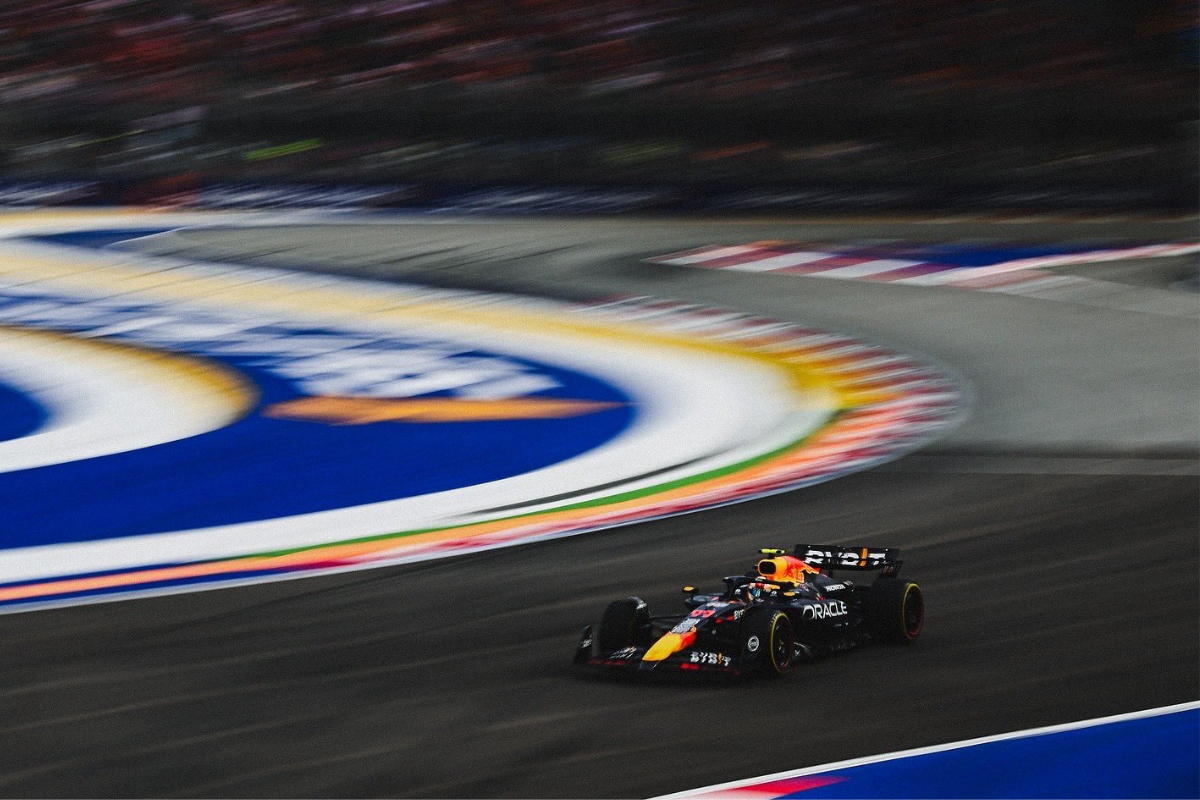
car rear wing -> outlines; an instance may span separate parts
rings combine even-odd
[[[823,545],[797,544],[794,550],[794,555],[809,564],[819,568],[823,572],[835,570],[882,570],[881,577],[894,577],[898,572],[903,561],[898,558],[900,552],[898,548],[854,547],[835,545]]]

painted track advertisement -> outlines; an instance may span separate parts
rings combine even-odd
[[[402,563],[571,534],[699,509],[827,480],[898,456],[953,425],[961,409],[961,391],[948,375],[921,360],[835,334],[737,313],[646,298],[620,298],[584,305],[140,255],[111,247],[121,241],[185,225],[254,225],[248,215],[100,215],[87,219],[49,215],[8,218],[0,244],[0,498],[7,510],[0,534],[0,608],[11,610]]]

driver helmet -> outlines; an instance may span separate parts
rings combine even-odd
[[[766,596],[773,587],[761,581],[755,581],[746,585],[745,589],[747,590],[748,597],[752,600],[756,600]]]

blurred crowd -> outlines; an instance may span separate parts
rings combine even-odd
[[[190,174],[219,179],[450,183],[583,183],[601,185],[703,184],[906,183],[918,182],[948,184],[999,183],[1047,184],[1099,180],[1115,183],[1172,182],[1193,158],[1186,151],[1190,143],[1148,145],[1112,142],[1029,144],[982,138],[951,147],[917,138],[851,139],[801,145],[778,140],[750,140],[718,145],[687,139],[653,138],[615,141],[592,137],[520,138],[444,138],[328,140],[315,138],[280,143],[274,140],[215,140],[173,136],[151,131],[122,137],[69,136],[11,146],[0,172],[11,177],[120,177]]]
[[[638,0],[0,0],[0,100],[8,111],[0,126],[0,176],[111,176],[178,173],[222,177],[445,181],[744,182],[777,183],[819,180],[1066,180],[1099,176],[1119,181],[1170,179],[1194,165],[1198,4],[1193,0]],[[1092,123],[1093,112],[1132,121],[1121,131]],[[721,130],[721,114],[741,125]]]
[[[674,0],[6,0],[0,13],[0,100],[145,101],[200,104],[286,93],[334,100],[341,95],[450,84],[485,87],[570,87],[586,93],[624,92],[653,88],[713,97],[742,96],[859,78],[901,92],[1057,89],[1074,85],[1102,85],[1109,94],[1161,100],[1192,89],[1164,66],[1190,61],[1185,38],[1195,30],[1194,3],[1103,0]]]

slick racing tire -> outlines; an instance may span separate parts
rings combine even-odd
[[[600,623],[596,639],[600,654],[608,654],[628,647],[648,645],[651,637],[649,612],[646,603],[636,596],[615,601],[606,608]]]
[[[784,676],[791,669],[795,652],[795,640],[792,624],[786,614],[780,611],[763,610],[749,614],[749,618],[743,628],[741,640],[742,659],[747,671],[774,677]]]
[[[866,600],[866,619],[873,638],[877,641],[890,644],[912,644],[919,636],[924,624],[925,604],[922,591],[917,584],[893,579],[878,579],[869,589]]]

